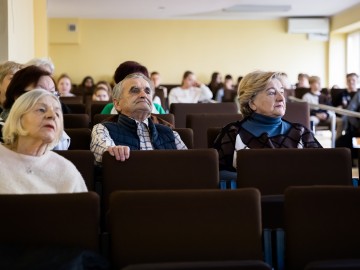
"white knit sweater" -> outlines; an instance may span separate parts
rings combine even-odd
[[[83,178],[74,165],[68,160],[54,152],[50,151],[39,157],[20,154],[8,149],[2,145],[0,145],[0,194],[14,194],[37,193],[61,193],[84,192],[88,192]]]

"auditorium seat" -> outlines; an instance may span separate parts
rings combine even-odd
[[[79,171],[83,177],[88,190],[93,191],[95,190],[95,171],[94,173],[95,167],[94,168],[95,159],[93,153],[89,150],[57,150],[55,152],[72,162]]]
[[[225,103],[172,103],[170,106],[170,113],[174,114],[175,118],[175,123],[177,128],[182,128],[186,127],[186,115],[189,114],[202,113],[225,114],[225,113],[234,114],[238,113],[238,109],[236,103],[230,102]]]
[[[117,190],[139,190],[158,189],[162,190],[173,189],[215,189],[219,188],[219,176],[218,155],[215,149],[196,149],[192,150],[163,150],[141,151],[131,151],[129,159],[124,162],[118,161],[107,152],[104,153],[102,161],[103,171],[103,195],[105,211],[108,209],[108,202],[110,194]]]
[[[219,127],[219,128],[223,127],[229,123],[243,119],[242,115],[237,113],[233,114],[213,114],[204,113],[200,114],[187,114],[186,119],[186,127],[192,129],[194,134],[194,149],[204,148],[208,148],[207,137],[207,132],[209,128],[214,127]]]
[[[4,206],[0,208],[1,223],[0,221],[0,240],[1,244],[10,244],[28,246],[41,246],[76,247],[98,251],[99,247],[99,196],[94,192],[86,193],[46,194],[0,195],[0,204]]]
[[[65,105],[70,109],[70,110],[72,114],[85,114],[86,112],[86,108],[85,104],[71,103]]]
[[[292,187],[287,189],[285,193],[284,213],[285,217],[285,263],[286,269],[299,270],[305,269],[309,270],[342,269],[360,269],[360,248],[359,244],[360,240],[360,221],[359,217],[360,207],[360,189],[352,187],[319,186],[317,187]]]
[[[287,149],[282,148],[280,149],[253,149],[237,151],[237,188],[254,187],[259,189],[262,195],[270,195],[283,194],[286,188],[290,186],[307,185],[352,185],[352,164],[350,150],[347,148],[336,148],[332,149],[328,148]]]
[[[178,132],[179,135],[182,140],[189,150],[194,148],[194,137],[193,130],[190,128],[175,128],[174,131]]]
[[[90,150],[91,134],[91,130],[88,128],[70,128],[64,130],[71,139],[69,150]]]
[[[261,238],[260,193],[255,189],[231,190],[177,190],[117,191],[112,194],[110,200],[109,222],[112,260],[116,270],[128,265],[130,269],[244,269],[242,268],[211,268],[211,266],[234,263],[244,264],[250,260],[265,268],[243,268],[247,269],[271,269],[263,261]],[[186,262],[191,268],[182,268],[181,262]],[[202,264],[205,268],[193,268],[197,263]],[[140,268],[143,267],[150,267],[151,263],[153,268]],[[143,266],[137,264],[149,264]],[[170,266],[176,268],[165,268]]]
[[[80,114],[65,114],[63,115],[64,123],[64,127],[65,129],[72,128],[89,128],[90,121],[89,116],[89,115],[84,113],[82,114],[78,113]]]
[[[82,96],[70,96],[62,97],[61,95],[60,100],[60,101],[64,103],[65,104],[83,104],[83,100]]]
[[[287,102],[286,105],[286,110],[285,114],[282,118],[292,123],[299,123],[310,129],[310,108],[308,103],[306,102]]]

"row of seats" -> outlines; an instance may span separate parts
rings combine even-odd
[[[0,239],[2,248],[15,245],[26,247],[49,247],[80,248],[103,254],[110,261],[114,269],[179,269],[272,269],[264,260],[262,239],[263,227],[261,217],[261,196],[259,190],[252,188],[233,190],[211,190],[207,189],[175,190],[117,191],[112,193],[109,201],[108,234],[99,234],[99,219],[100,197],[94,192],[73,194],[29,195],[0,195],[0,203],[7,206],[0,209],[2,218]],[[304,269],[359,269],[360,265],[359,231],[360,221],[358,214],[360,210],[360,190],[354,187],[334,186],[311,187],[291,187],[286,190],[284,198],[285,240],[283,248],[285,253],[285,269],[297,270]],[[8,251],[1,253],[0,267],[9,261]],[[17,256],[18,260],[28,259],[25,252]],[[43,264],[54,258],[43,258]],[[26,269],[35,269],[28,265]]]
[[[352,185],[352,168],[351,155],[348,148],[324,148],[320,149],[253,149],[249,151],[238,151],[237,158],[237,176],[236,183],[238,188],[257,187],[263,195],[271,195],[282,194],[286,187],[293,185],[325,184],[330,185]],[[186,151],[171,150],[131,151],[131,157],[125,162],[118,161],[106,151],[103,156],[101,177],[104,185],[110,185],[102,188],[109,191],[108,195],[115,189],[146,189],[219,188],[219,173],[218,154],[215,149],[190,149]],[[95,183],[95,168],[100,168],[94,165],[94,157],[90,150],[69,150],[56,152],[73,162],[85,178],[88,188],[94,191]],[[141,164],[141,170],[138,169]]]

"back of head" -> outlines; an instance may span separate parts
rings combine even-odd
[[[41,68],[47,71],[51,74],[55,73],[54,72],[55,67],[51,59],[49,58],[44,57],[42,58],[34,58],[30,60],[30,61],[25,64],[25,67],[33,65]]]
[[[309,84],[314,84],[312,83],[320,82],[320,77],[316,76],[311,76],[309,79]]]
[[[0,64],[0,84],[2,83],[5,77],[9,74],[14,74],[23,67],[22,66],[22,65],[18,63],[11,61],[7,61],[5,62]]]
[[[36,66],[29,66],[20,70],[14,74],[13,78],[10,83],[6,92],[6,99],[3,105],[4,109],[10,109],[14,103],[15,99],[24,94],[27,87],[31,86],[35,87],[41,76],[50,76],[51,74],[47,71]]]
[[[116,84],[123,80],[127,75],[134,73],[141,73],[147,77],[149,78],[149,73],[146,67],[137,62],[133,61],[125,61],[119,65],[114,74],[114,80]]]
[[[284,85],[282,74],[281,72],[272,72],[258,71],[254,71],[244,76],[239,85],[238,90],[238,98],[240,105],[240,110],[244,117],[250,116],[253,112],[249,105],[250,101],[259,93],[265,89],[272,79],[277,79]]]
[[[14,144],[17,140],[19,135],[22,136],[27,136],[27,131],[23,129],[21,121],[22,116],[31,110],[35,105],[41,98],[49,96],[57,102],[59,107],[61,108],[60,102],[58,98],[51,93],[45,90],[41,89],[34,89],[22,95],[15,101],[3,128],[3,140],[6,145],[10,145]],[[63,118],[62,113],[59,114],[60,120],[59,122],[60,124],[58,131],[58,135],[55,141],[48,146],[51,150],[57,144],[63,131]]]

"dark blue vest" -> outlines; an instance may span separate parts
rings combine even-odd
[[[120,114],[117,122],[104,122],[103,124],[108,130],[111,137],[116,145],[124,145],[129,146],[131,150],[140,150],[140,140],[137,134],[137,126],[136,121],[124,115]],[[176,149],[175,138],[173,132],[169,127],[159,124],[154,124],[149,117],[148,120],[149,131],[152,145],[154,149]]]

